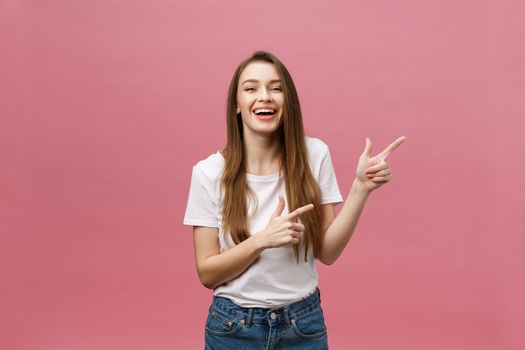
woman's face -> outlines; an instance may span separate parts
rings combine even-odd
[[[256,133],[271,133],[278,129],[280,121],[282,117],[284,99],[282,85],[278,74],[273,64],[265,62],[253,62],[246,66],[239,78],[237,93],[237,112],[242,114],[244,132],[249,131]]]

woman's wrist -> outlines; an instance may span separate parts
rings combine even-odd
[[[257,233],[250,236],[252,237],[250,237],[253,241],[253,242],[255,249],[259,252],[261,252],[267,248],[264,239],[265,238],[261,235],[262,231],[261,231]]]
[[[356,178],[355,177],[351,187],[351,192],[352,190],[364,196],[366,196],[370,195],[371,191],[368,189],[366,187],[363,183]]]

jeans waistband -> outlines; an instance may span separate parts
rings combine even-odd
[[[228,314],[243,320],[245,320],[245,326],[249,327],[252,322],[257,323],[274,323],[285,322],[290,325],[290,320],[313,311],[320,307],[321,302],[320,291],[317,286],[313,293],[305,297],[300,300],[287,305],[274,308],[263,308],[257,307],[255,308],[243,307],[236,304],[230,299],[225,297],[213,296],[213,302],[211,308],[215,307]]]

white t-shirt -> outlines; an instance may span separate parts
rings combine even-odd
[[[292,243],[278,248],[265,249],[254,263],[239,276],[215,288],[213,294],[229,298],[238,305],[245,307],[280,307],[294,302],[313,293],[318,284],[318,278],[313,253],[310,248],[307,262],[304,261],[304,251],[300,258],[300,262],[296,265]],[[226,241],[223,236],[221,207],[223,194],[220,188],[220,180],[225,160],[218,150],[217,152],[198,162],[193,168],[187,205],[183,225],[215,227],[219,228],[220,253],[236,246],[228,233]],[[257,196],[258,202],[257,212],[253,212],[254,206],[247,193],[248,213],[248,232],[253,235],[265,228],[277,207],[280,193],[285,199],[285,207],[281,215],[289,214],[284,179],[279,180],[279,173],[262,176],[247,173],[247,182]],[[305,137],[311,170],[319,185],[322,195],[321,204],[343,202],[337,181],[328,146],[319,138]]]

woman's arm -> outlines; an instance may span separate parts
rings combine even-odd
[[[212,289],[238,276],[246,270],[257,258],[264,249],[258,241],[256,235],[252,235],[247,239],[224,252],[220,254],[217,228],[198,226],[194,226],[194,240],[195,254],[197,269],[200,281],[207,288]]]
[[[319,260],[328,265],[334,263],[346,246],[354,231],[362,211],[370,193],[391,180],[392,176],[391,170],[386,159],[395,149],[407,139],[405,135],[397,139],[376,156],[371,156],[372,142],[368,137],[365,141],[365,149],[360,156],[356,172],[356,177],[353,182],[350,192],[341,211],[328,227],[325,232]],[[326,210],[324,228],[335,214],[332,205],[331,214],[329,209]]]
[[[285,205],[285,199],[280,195],[278,206],[272,215],[266,228],[252,235],[247,239],[221,254],[219,249],[218,228],[194,226],[194,242],[197,267],[200,280],[206,287],[212,289],[236,277],[245,271],[257,258],[264,249],[274,248],[289,244],[298,244],[301,233],[304,229],[304,225],[294,222],[301,215],[315,208],[312,203],[299,208],[288,214],[282,215]]]
[[[324,205],[324,227],[329,226],[325,231],[319,260],[326,265],[330,265],[335,262],[342,252],[353,234],[362,211],[370,192],[364,188],[359,181],[354,180],[350,191],[342,209],[334,219],[335,213],[334,205]]]

